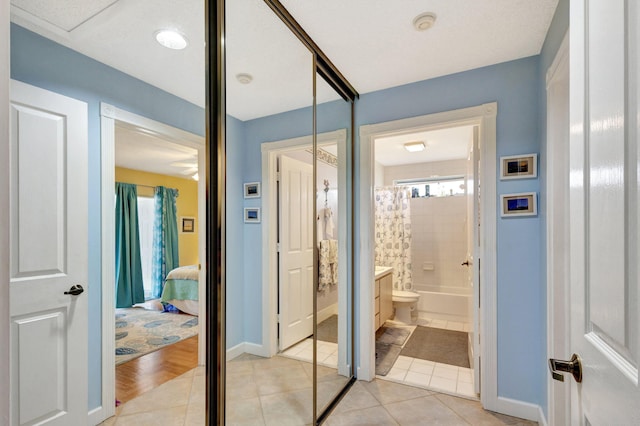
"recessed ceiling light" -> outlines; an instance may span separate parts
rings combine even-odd
[[[192,179],[194,179],[196,181],[200,180],[199,179],[199,174],[196,172],[193,176],[192,174]]]
[[[242,84],[247,84],[251,83],[253,79],[252,75],[245,73],[240,73],[236,75],[236,79]]]
[[[155,33],[155,37],[158,43],[167,48],[177,50],[181,50],[187,48],[188,42],[185,36],[174,30],[160,30]]]
[[[431,12],[429,12],[418,15],[413,21],[414,28],[418,31],[425,31],[431,28],[435,24],[436,18],[435,14]]]
[[[419,152],[424,150],[425,146],[424,142],[420,141],[415,141],[417,142],[409,142],[404,144],[404,147],[407,151],[412,152]]]

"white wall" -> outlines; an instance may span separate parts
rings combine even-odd
[[[411,199],[412,243],[412,266],[413,288],[417,290],[449,292],[465,292],[467,288],[467,269],[460,264],[466,259],[467,243],[467,233],[466,218],[467,196],[416,198]],[[440,176],[467,175],[467,159],[444,161],[385,167],[383,172],[385,185],[393,185],[393,180],[426,178]]]

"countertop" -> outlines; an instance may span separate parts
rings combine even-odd
[[[393,267],[383,266],[375,266],[374,275],[375,273],[375,280],[376,280],[392,272],[393,271]]]

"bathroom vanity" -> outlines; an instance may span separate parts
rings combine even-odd
[[[388,319],[393,315],[392,297],[393,281],[393,268],[389,267],[375,266],[375,273],[374,289],[375,299],[375,308],[374,312],[375,316],[374,322],[376,331]]]

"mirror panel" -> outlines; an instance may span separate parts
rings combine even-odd
[[[318,276],[315,294],[317,311],[316,355],[317,363],[316,371],[317,383],[316,401],[318,414],[322,413],[343,389],[352,377],[351,293],[350,264],[351,207],[348,203],[350,188],[347,171],[351,146],[351,103],[343,100],[337,92],[328,84],[320,73],[316,73],[316,154],[315,158],[316,178],[316,234],[318,253]]]
[[[237,424],[262,421],[267,424],[314,424],[313,411],[313,260],[313,163],[311,158],[297,158],[297,154],[312,152],[313,114],[313,55],[262,0],[226,1],[226,82],[227,86],[226,191],[226,423]]]

